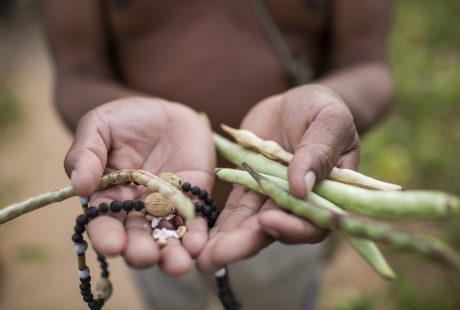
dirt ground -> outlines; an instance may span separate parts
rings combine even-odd
[[[69,184],[62,165],[65,153],[71,142],[71,136],[60,122],[52,104],[52,76],[51,65],[40,27],[35,22],[18,25],[0,26],[0,81],[6,81],[15,90],[19,100],[22,114],[21,119],[12,132],[2,133],[0,144],[0,207],[35,194]],[[0,227],[0,309],[84,309],[78,289],[78,279],[76,273],[76,259],[72,250],[71,236],[74,218],[80,209],[76,198],[66,201],[24,216]],[[326,268],[325,278],[318,309],[334,309],[345,300],[353,299],[362,293],[381,290],[385,285],[348,246],[339,242],[332,259]],[[109,259],[114,287],[114,294],[107,305],[107,309],[142,309],[142,304],[122,259]],[[89,266],[96,266],[94,259],[89,261]]]

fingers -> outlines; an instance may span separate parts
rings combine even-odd
[[[66,155],[64,166],[67,173],[71,180],[76,192],[80,196],[90,196],[95,190],[106,165],[107,161],[107,153],[110,148],[110,139],[109,128],[105,126],[102,120],[96,110],[89,113],[82,118],[78,125],[74,141]]]
[[[316,182],[326,178],[342,154],[357,148],[355,141],[356,132],[352,117],[349,111],[346,107],[339,104],[330,104],[319,111],[319,112],[308,128],[298,144],[293,158],[288,169],[288,176],[291,192],[298,197],[304,197],[313,187]],[[350,157],[349,162],[355,161],[354,157]],[[355,152],[350,154],[353,155],[359,154]]]
[[[223,217],[218,219],[211,238],[200,254],[197,261],[197,266],[200,271],[207,273],[213,273],[224,265],[255,254],[274,240],[266,235],[262,230],[258,222],[257,214],[262,208],[266,208],[265,198],[252,191],[245,193],[243,188],[236,186],[229,197],[228,203],[221,214]]]
[[[259,222],[262,228],[266,233],[284,243],[290,244],[305,243],[315,243],[320,242],[326,238],[330,231],[319,228],[307,221],[287,213],[281,210],[272,209],[260,214],[259,218]]]
[[[206,243],[208,239],[208,226],[206,220],[203,218],[198,217],[192,220],[187,220],[186,224],[187,232],[183,238],[182,243],[185,249],[189,252],[192,257],[196,257],[201,251]],[[213,177],[208,173],[204,171],[181,171],[176,173],[183,181],[189,182],[194,185],[198,186],[202,189],[211,190],[213,183]]]
[[[231,229],[238,226],[242,222],[250,216],[258,212],[266,200],[266,198],[260,194],[254,191],[248,191],[241,186],[235,186],[226,203],[225,207],[222,211],[215,225],[218,231],[223,231]]]
[[[161,250],[160,266],[164,272],[172,276],[179,276],[184,274],[191,270],[192,266],[192,260],[189,254],[186,250],[182,245],[180,240],[174,238],[170,238],[167,245]]]
[[[154,240],[151,233],[152,231],[150,224],[146,220],[144,214],[137,212],[131,212],[127,217],[125,226],[126,230],[126,246],[123,252],[126,261],[132,266],[141,268],[151,266],[159,260],[160,255],[158,246]]]

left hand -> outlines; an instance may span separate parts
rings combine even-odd
[[[327,177],[334,166],[343,168],[356,169],[359,159],[359,139],[351,112],[340,96],[328,88],[318,85],[305,85],[293,89],[285,93],[268,98],[255,105],[242,122],[242,128],[250,130],[263,139],[275,140],[287,150],[295,153],[288,169],[288,178],[291,193],[299,197],[304,197],[313,187],[315,183]],[[328,232],[315,226],[309,222],[280,210],[272,200],[252,191],[248,191],[239,186],[234,186],[223,210],[210,234],[210,239],[198,258],[198,268],[204,272],[213,272],[224,265],[255,254],[275,240],[287,243],[313,243],[320,242],[327,236]]]

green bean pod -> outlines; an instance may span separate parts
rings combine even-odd
[[[370,190],[357,187],[330,180],[324,180],[316,185],[313,191],[342,208],[373,217],[396,220],[421,220],[442,218],[460,215],[460,201],[458,197],[446,193],[434,191],[395,191],[393,192]],[[283,179],[287,180],[287,167],[262,155],[253,152],[237,144],[232,142],[215,133],[213,136],[216,147],[219,153],[228,160],[241,167],[242,163],[246,162],[253,166],[257,171]]]
[[[426,257],[448,265],[452,267],[460,273],[460,256],[447,245],[433,237],[407,232],[385,224],[368,221],[348,215],[342,214],[326,209],[318,207],[310,202],[304,201],[295,197],[272,182],[257,172],[247,164],[243,162],[243,166],[257,182],[262,191],[276,202],[279,206],[288,210],[299,216],[303,217],[320,227],[344,232],[354,237],[359,237],[379,242],[387,243],[397,249],[412,251]]]
[[[349,241],[352,246],[379,275],[386,279],[391,280],[395,278],[395,274],[374,242],[361,238],[351,237],[346,234],[345,239]],[[216,176],[220,179],[227,182],[239,184],[259,192],[263,193],[256,181],[252,178],[250,174],[245,171],[235,169],[219,168],[216,171]],[[323,208],[329,209],[338,213],[346,214],[346,212],[334,204],[318,195],[314,193],[310,193],[305,199]],[[289,188],[287,181],[273,176],[264,175],[264,176],[283,189],[287,191]]]

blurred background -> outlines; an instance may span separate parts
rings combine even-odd
[[[396,2],[390,50],[397,95],[394,109],[389,117],[363,138],[360,170],[364,173],[385,180],[401,184],[407,188],[438,189],[460,195],[460,26],[460,1],[401,0]],[[57,117],[52,102],[52,69],[40,25],[37,2],[32,0],[11,1],[0,0],[0,206],[68,183],[62,165],[65,152],[71,143],[71,137]],[[70,240],[74,217],[78,210],[78,201],[73,199],[23,217],[0,227],[0,309],[61,309],[81,309],[83,305],[79,297],[76,264]],[[459,276],[439,266],[429,264],[415,256],[395,252],[383,246],[384,252],[400,277],[391,284],[377,277],[343,240],[336,237],[333,254],[326,268],[318,309],[460,309],[460,283]],[[122,260],[110,260],[115,292],[109,304],[111,309],[140,309],[142,305]],[[434,223],[405,223],[406,227],[434,233],[448,241],[460,250],[460,218]],[[93,259],[89,266],[96,266]],[[209,308],[218,309],[213,303]]]

